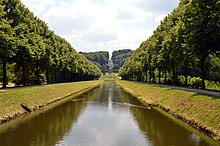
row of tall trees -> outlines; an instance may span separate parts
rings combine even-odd
[[[207,61],[214,60],[215,64],[219,64],[220,42],[220,4],[219,0],[180,0],[178,7],[164,19],[154,32],[152,36],[141,44],[140,46],[126,62],[119,72],[119,74],[124,79],[152,82],[156,83],[156,77],[155,73],[157,73],[157,79],[158,83],[164,82],[164,83],[168,82],[168,74],[173,84],[178,84],[178,76],[185,76],[185,85],[187,85],[187,76],[192,75],[202,78],[202,88],[205,88],[205,83],[206,75],[211,73],[209,72],[212,64],[208,63],[211,66],[207,66]],[[216,77],[210,77],[210,79],[215,80],[220,79]],[[212,72],[216,72],[213,69]]]
[[[20,0],[0,0],[0,59],[1,63],[0,67],[2,70],[0,75],[2,79],[3,87],[6,87],[8,76],[7,77],[8,68],[12,66],[13,76],[14,74],[13,80],[18,84],[27,85],[40,84],[43,82],[52,83],[73,81],[82,80],[88,80],[96,78],[100,76],[101,72],[98,67],[89,61],[82,55],[77,53],[71,45],[64,39],[57,35],[51,30],[48,27],[46,23],[38,18],[23,5]]]

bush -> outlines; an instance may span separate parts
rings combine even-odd
[[[193,88],[198,88],[196,89],[202,88],[202,79],[199,77],[192,77],[194,78],[189,78],[189,86]]]
[[[205,81],[206,87],[206,88],[212,90],[216,90],[220,91],[220,83],[219,82],[211,81],[206,81],[208,80]]]
[[[199,77],[192,77],[188,76],[188,86],[192,88],[202,88],[202,79]],[[215,81],[213,81],[205,80],[206,89],[215,90],[219,90],[220,92],[220,83]],[[184,86],[185,84],[185,78],[182,74],[180,77],[179,75],[179,79],[178,77],[181,86]]]
[[[179,79],[179,84],[180,86],[184,86],[185,84],[185,78],[182,74],[180,77],[179,75],[178,81]]]

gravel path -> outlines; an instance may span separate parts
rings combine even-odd
[[[183,87],[175,86],[168,85],[156,84],[150,84],[156,86],[169,88],[174,89],[182,90],[186,91],[195,92],[203,94],[211,95],[215,96],[219,96],[220,98],[220,91],[215,91],[200,89],[195,89]],[[0,88],[0,91],[10,90],[19,89],[26,88],[30,88],[34,86],[27,86],[25,87],[20,87],[14,88],[14,87],[3,89]],[[146,84],[148,83],[143,83]]]
[[[220,98],[220,91],[213,91],[201,89],[195,89],[183,87],[173,86],[169,85],[153,84],[152,85],[156,86],[169,88],[181,90],[187,91],[200,93],[203,94],[211,95],[215,96],[219,96]]]

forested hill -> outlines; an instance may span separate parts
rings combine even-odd
[[[101,51],[97,52],[80,52],[78,53],[82,54],[89,60],[98,66],[103,73],[105,73],[108,69],[109,56],[109,52],[105,51]]]
[[[126,62],[120,70],[119,73],[122,78],[128,80],[134,80],[157,83],[163,83],[189,86],[200,88],[205,88],[206,83],[204,79],[209,80],[220,81],[220,42],[220,10],[219,12],[220,6],[219,0],[214,0],[210,1],[204,0],[180,0],[178,7],[164,19],[154,32],[153,35],[143,42],[140,46]]]
[[[6,87],[7,81],[12,81],[19,85],[29,85],[45,83],[45,82],[50,83],[65,82],[81,80],[90,80],[99,77],[101,73],[98,67],[89,61],[82,55],[77,53],[71,45],[63,38],[57,35],[51,30],[48,27],[46,23],[38,18],[23,5],[20,0],[1,0],[0,3],[0,68],[0,79],[3,83],[3,87]]]
[[[114,72],[118,72],[119,69],[124,63],[127,58],[130,57],[133,52],[132,50],[128,49],[121,49],[123,50],[119,50],[113,51],[111,61],[112,59],[112,61],[114,65],[113,70]]]
[[[98,52],[80,52],[78,53],[82,54],[89,60],[98,66],[101,70],[104,73],[108,71],[109,71],[109,56],[109,52],[105,51],[100,51]],[[119,68],[124,64],[125,59],[126,59],[131,56],[131,55],[133,51],[129,49],[121,49],[123,50],[119,50],[113,51],[111,59],[114,65],[113,70],[114,72],[118,72]],[[110,69],[111,71],[112,69],[112,68]]]

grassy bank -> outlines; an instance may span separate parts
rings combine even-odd
[[[220,142],[220,97],[204,95],[194,92],[189,92],[180,90],[172,89],[145,84],[141,83],[118,80],[117,79],[117,83],[128,92],[135,96],[140,100],[145,103],[157,106],[172,114],[178,118],[183,120],[193,126],[205,132],[214,139]]]
[[[0,115],[0,123],[3,123],[11,119],[16,118],[28,112],[25,109],[21,107],[21,104],[28,108],[28,110],[34,111],[35,110],[41,109],[45,106],[69,96],[88,90],[97,86],[103,81],[99,80],[95,80],[97,81],[79,82],[69,83],[40,86],[36,86],[24,88],[17,88],[5,90],[0,90],[0,108],[1,106]]]

